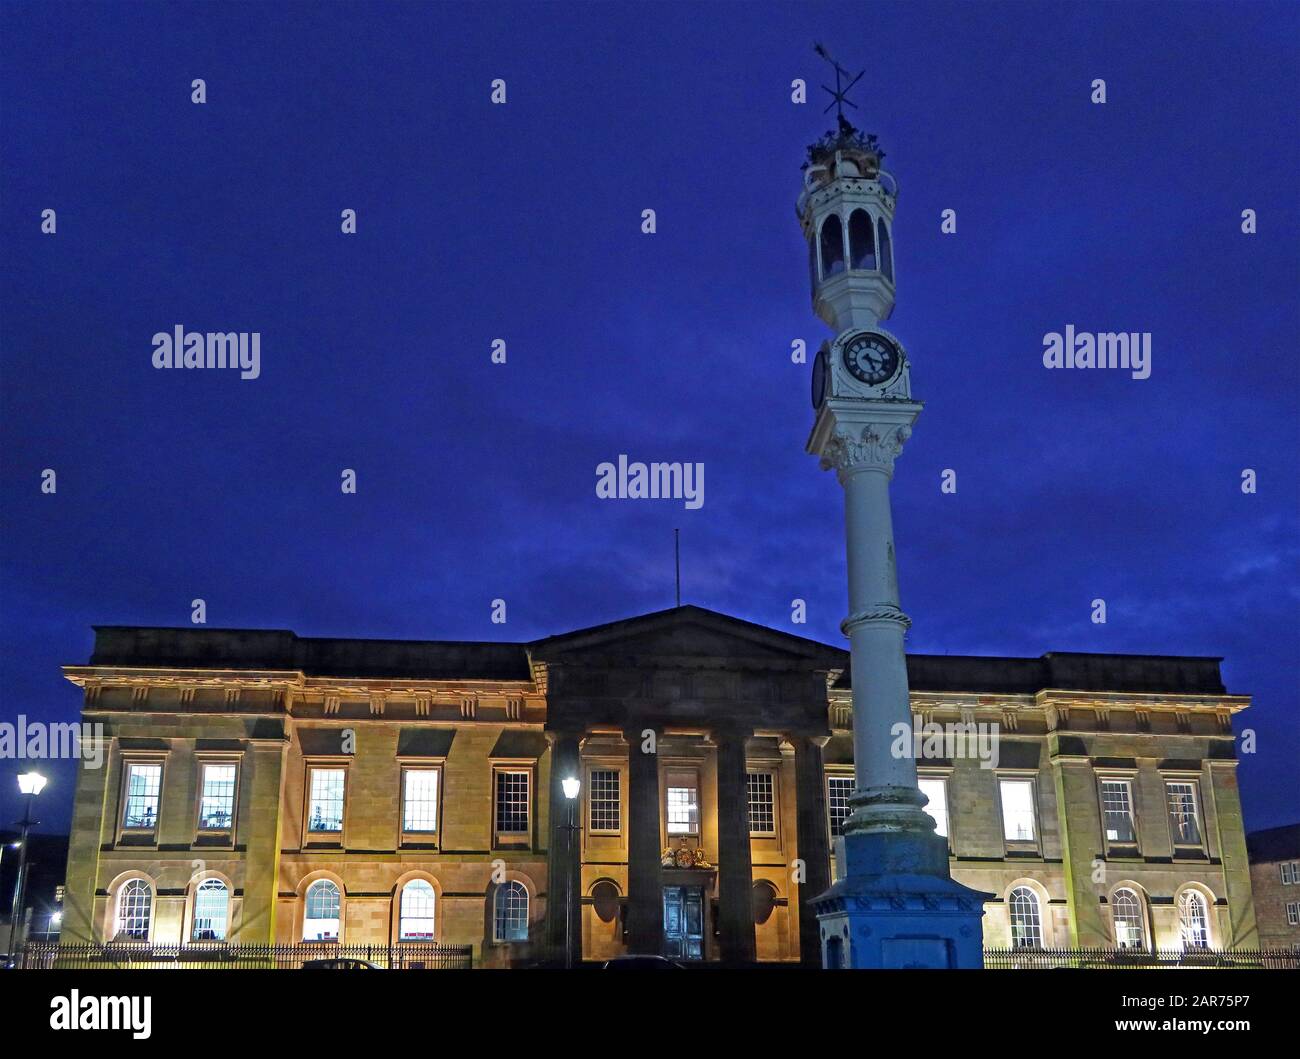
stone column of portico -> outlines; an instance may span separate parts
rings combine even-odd
[[[718,822],[719,847],[717,859],[721,945],[721,958],[725,963],[751,963],[756,959],[752,867],[749,823],[745,740],[752,733],[739,729],[721,729],[713,733],[717,748]]]
[[[628,887],[626,899],[628,951],[635,954],[661,955],[663,950],[663,888],[661,862],[660,791],[657,753],[646,749],[645,725],[635,725],[624,730],[629,752],[628,847]]]
[[[830,887],[828,821],[823,756],[823,748],[829,740],[827,736],[788,736],[794,750],[796,782],[796,829],[797,855],[803,863],[803,882],[798,885],[798,905],[800,961],[807,966],[821,967],[821,944],[818,921],[811,902]]]
[[[571,923],[575,963],[581,960],[582,947],[580,905],[582,892],[581,873],[581,832],[569,830],[571,811],[574,823],[580,825],[580,800],[573,807],[563,792],[563,780],[570,777],[581,779],[580,747],[581,733],[574,729],[547,731],[551,754],[549,802],[548,867],[548,889],[546,922],[547,944],[551,960],[561,964],[566,956],[567,929]]]

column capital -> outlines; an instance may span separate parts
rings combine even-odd
[[[823,470],[835,469],[841,481],[853,474],[865,471],[876,471],[892,477],[895,463],[911,433],[910,426],[900,425],[869,424],[860,429],[838,429],[827,441],[822,451],[820,464]]]
[[[783,734],[783,738],[793,746],[798,746],[800,742],[805,742],[819,749],[824,748],[829,742],[831,737],[830,733],[787,732]]]
[[[820,413],[807,446],[809,452],[819,457],[822,470],[835,469],[842,483],[855,474],[866,471],[881,473],[887,478],[892,477],[895,461],[911,434],[911,428],[923,406],[919,403],[908,401],[828,400]]]

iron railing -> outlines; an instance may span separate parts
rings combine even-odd
[[[1176,969],[1209,968],[1300,969],[1300,953],[1287,950],[1228,950],[1186,949],[1145,951],[1137,948],[1109,949],[1052,949],[1019,947],[1015,948],[992,948],[984,950],[984,965],[986,969],[1050,969],[1059,968],[1114,969]]]
[[[404,943],[388,945],[343,945],[332,943],[306,943],[282,945],[199,943],[188,945],[156,945],[120,942],[101,945],[90,943],[65,944],[33,942],[18,951],[16,962],[18,968],[35,969],[298,969],[307,961],[326,959],[363,960],[383,969],[469,969],[472,965],[472,946],[425,943]]]

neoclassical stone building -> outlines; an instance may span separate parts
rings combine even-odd
[[[105,725],[105,767],[80,771],[67,876],[63,941],[395,944],[430,940],[474,946],[476,965],[514,965],[558,957],[569,925],[587,960],[645,951],[705,960],[818,961],[817,923],[803,907],[832,881],[832,847],[853,781],[847,654],[839,649],[690,605],[527,643],[420,642],[303,638],[286,631],[98,627],[91,663],[64,669],[85,692],[84,720]],[[983,732],[997,755],[981,760],[958,738],[920,746],[919,772],[959,881],[992,895],[983,922],[988,947],[1257,946],[1230,717],[1250,700],[1224,692],[1217,659],[1048,653],[1039,659],[909,656],[914,717],[920,732]],[[562,780],[581,779],[578,799],[565,799]]]

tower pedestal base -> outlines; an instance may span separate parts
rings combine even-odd
[[[946,842],[941,836],[908,832],[852,833],[843,837],[845,876],[812,902],[819,924],[823,968],[982,968],[983,962],[982,918],[984,902],[994,897],[954,882],[949,875]]]

